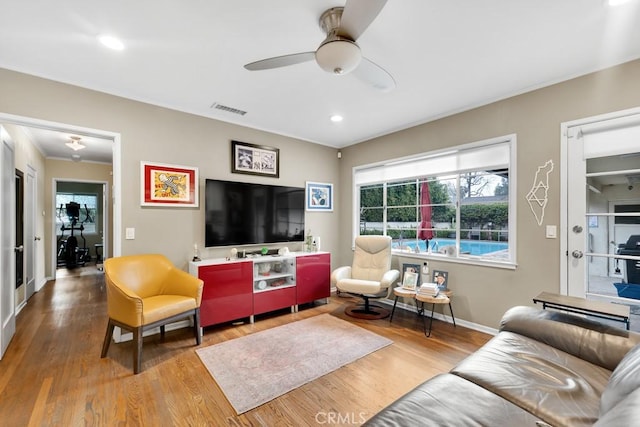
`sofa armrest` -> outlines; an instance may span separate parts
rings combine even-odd
[[[508,310],[503,317],[500,324],[500,331],[508,331],[522,335],[546,344],[570,354],[612,371],[631,348],[640,342],[640,334],[614,327],[583,317],[558,311],[537,309],[532,307],[518,306]]]

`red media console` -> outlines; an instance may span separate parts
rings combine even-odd
[[[254,315],[289,307],[293,311],[297,311],[298,305],[330,297],[330,254],[326,252],[313,252],[311,253],[292,253],[285,256],[266,256],[228,261],[224,259],[216,259],[191,262],[189,266],[189,272],[205,281],[200,313],[202,327],[249,317],[252,323]]]

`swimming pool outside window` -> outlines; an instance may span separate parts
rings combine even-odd
[[[515,134],[504,137],[453,148],[445,152],[423,153],[417,156],[393,160],[384,163],[354,168],[354,181],[356,198],[354,206],[354,229],[357,235],[375,234],[391,236],[393,249],[399,252],[407,252],[458,259],[515,264],[515,228],[511,218],[515,218],[514,183]]]

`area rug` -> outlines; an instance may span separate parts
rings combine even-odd
[[[327,314],[320,315],[217,344],[196,351],[201,360],[238,414],[248,411],[292,390],[386,346],[390,345],[392,341],[362,328]]]

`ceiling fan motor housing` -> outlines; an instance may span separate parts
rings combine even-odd
[[[327,36],[315,53],[316,60],[319,66],[325,71],[339,75],[346,74],[352,71],[359,65],[362,56],[359,46],[348,35],[339,33],[341,24],[344,7],[334,7],[325,11],[320,18],[319,23],[320,27],[326,32]]]
[[[317,50],[315,54],[316,60],[319,66],[325,71],[339,75],[346,74],[354,70],[359,64],[362,57],[360,49],[356,43],[350,40],[337,36],[332,39],[325,40]]]

